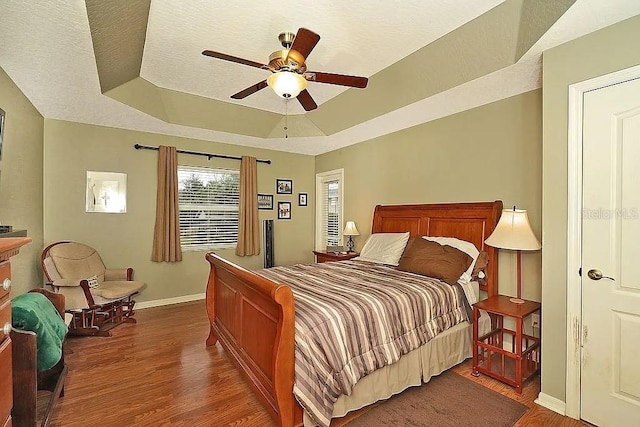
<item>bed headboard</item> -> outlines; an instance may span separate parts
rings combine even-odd
[[[498,293],[497,271],[498,264],[497,249],[483,243],[493,231],[500,217],[503,207],[502,201],[488,202],[429,204],[401,205],[379,205],[375,207],[372,228],[372,233],[393,232],[410,232],[412,237],[419,236],[441,236],[454,237],[471,242],[480,250],[488,253],[490,261],[487,270],[487,277],[486,284],[480,286],[480,289],[486,291],[490,297]]]

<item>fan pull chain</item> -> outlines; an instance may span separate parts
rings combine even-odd
[[[288,104],[289,100],[287,99],[285,99],[285,122],[284,126],[285,138],[286,140],[288,137]]]

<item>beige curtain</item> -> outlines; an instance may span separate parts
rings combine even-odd
[[[255,157],[242,156],[240,171],[240,190],[239,213],[239,219],[238,242],[236,248],[236,256],[258,255],[260,252],[260,238],[258,214],[257,199],[257,162]]]
[[[158,155],[156,217],[152,257],[152,261],[159,262],[177,262],[182,260],[180,241],[179,211],[178,200],[177,154],[176,147],[160,146]]]

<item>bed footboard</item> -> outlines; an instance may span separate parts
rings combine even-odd
[[[294,375],[294,304],[292,291],[289,287],[269,280],[221,258],[213,253],[207,253],[205,257],[210,264],[210,271],[206,293],[206,303],[210,324],[210,332],[206,342],[209,347],[219,341],[234,363],[246,377],[266,408],[281,427],[302,425],[302,412],[293,395]]]

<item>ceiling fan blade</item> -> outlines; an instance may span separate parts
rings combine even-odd
[[[236,99],[242,99],[254,93],[267,87],[268,86],[266,80],[265,80],[261,82],[260,82],[245,89],[231,96],[231,98]]]
[[[301,91],[297,97],[298,100],[305,110],[305,111],[309,111],[313,110],[317,108],[317,105],[307,90],[306,89],[302,91]]]
[[[304,63],[309,54],[314,48],[320,39],[319,35],[305,28],[300,28],[295,36],[293,44],[291,47],[286,59],[288,60],[290,56],[298,63]],[[291,51],[296,51],[303,57],[301,58],[297,57],[297,55],[291,53]]]
[[[269,68],[265,64],[261,64],[257,62],[237,57],[222,53],[209,50],[206,50],[202,52],[203,55],[212,57],[232,62],[250,66],[258,68]]]
[[[346,86],[360,88],[366,88],[368,82],[368,78],[363,77],[346,75],[311,71],[304,74],[308,81]]]

